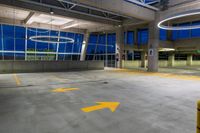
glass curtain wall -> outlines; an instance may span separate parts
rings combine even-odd
[[[191,30],[181,30],[175,31],[177,30],[172,31],[172,40],[174,41],[182,39],[198,38],[200,37],[200,29],[193,29]],[[200,21],[196,21],[192,22],[190,22],[184,23],[176,24],[173,26],[189,26],[200,25]]]
[[[11,25],[0,24],[0,59],[3,60],[79,60],[83,41],[83,34],[65,32],[61,31],[57,31],[46,29],[32,28],[19,26]],[[51,43],[31,41],[30,37],[38,37],[40,36],[46,36],[51,37],[53,36],[58,38],[63,37],[68,37],[74,39],[74,43]]]
[[[90,34],[89,40],[88,43],[87,51],[86,60],[103,60],[105,65],[105,66],[110,67],[115,67],[116,65],[115,59],[116,43],[116,34],[114,33],[111,33],[107,34]]]

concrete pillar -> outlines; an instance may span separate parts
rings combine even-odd
[[[174,65],[175,59],[175,55],[176,54],[173,53],[169,54],[168,61],[168,65],[169,67],[173,67]]]
[[[193,59],[193,55],[192,54],[188,54],[187,57],[187,66],[192,66]]]
[[[116,59],[117,63],[115,64],[117,64],[117,68],[122,68],[122,58],[124,51],[124,43],[123,45],[124,41],[123,37],[124,39],[123,35],[124,37],[123,28],[122,27],[118,27],[116,30],[116,55],[117,55]]]
[[[89,33],[87,32],[84,34],[84,38],[82,46],[81,53],[80,61],[85,61],[87,52],[87,49],[89,37]]]
[[[158,56],[159,40],[159,27],[158,29],[157,24],[159,19],[159,15],[157,14],[156,16],[156,20],[152,22],[150,22],[149,27],[149,36],[148,51],[148,71],[153,72],[157,72],[158,70]]]
[[[147,52],[145,51],[144,50],[141,54],[141,67],[146,68],[147,66],[147,62],[146,58],[147,56]]]

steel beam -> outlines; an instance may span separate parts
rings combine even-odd
[[[52,5],[43,3],[41,3],[42,1],[24,0],[0,0],[0,4],[4,4],[5,5],[17,7],[34,11],[42,12],[46,13],[50,13],[50,10],[54,12],[55,15],[57,15],[69,17],[77,19],[81,19],[94,22],[108,24],[114,25],[118,25],[122,24],[122,21],[120,20],[95,15],[86,13],[84,12],[80,12],[69,9],[66,8],[61,5],[60,6],[56,5]]]

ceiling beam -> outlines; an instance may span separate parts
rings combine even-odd
[[[32,16],[33,17],[35,13],[34,12],[30,12],[26,19],[24,20],[24,24],[31,24],[32,23],[31,20]]]
[[[0,4],[4,4],[5,5],[17,7],[30,10],[32,11],[48,13],[49,14],[51,9],[52,11],[53,9],[54,14],[57,15],[69,17],[77,19],[82,19],[88,21],[92,21],[92,22],[108,24],[113,25],[119,25],[123,23],[117,20],[115,21],[112,19],[102,17],[93,15],[88,15],[83,13],[81,14],[77,12],[73,11],[71,11],[61,6],[62,7],[55,5],[50,5],[34,1],[26,0],[0,0]]]

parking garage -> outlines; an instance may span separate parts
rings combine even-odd
[[[200,98],[200,44],[200,2],[195,0],[87,0],[0,0],[0,133],[7,133],[87,133],[89,132],[100,133],[185,133],[200,132],[200,113],[198,105]]]

